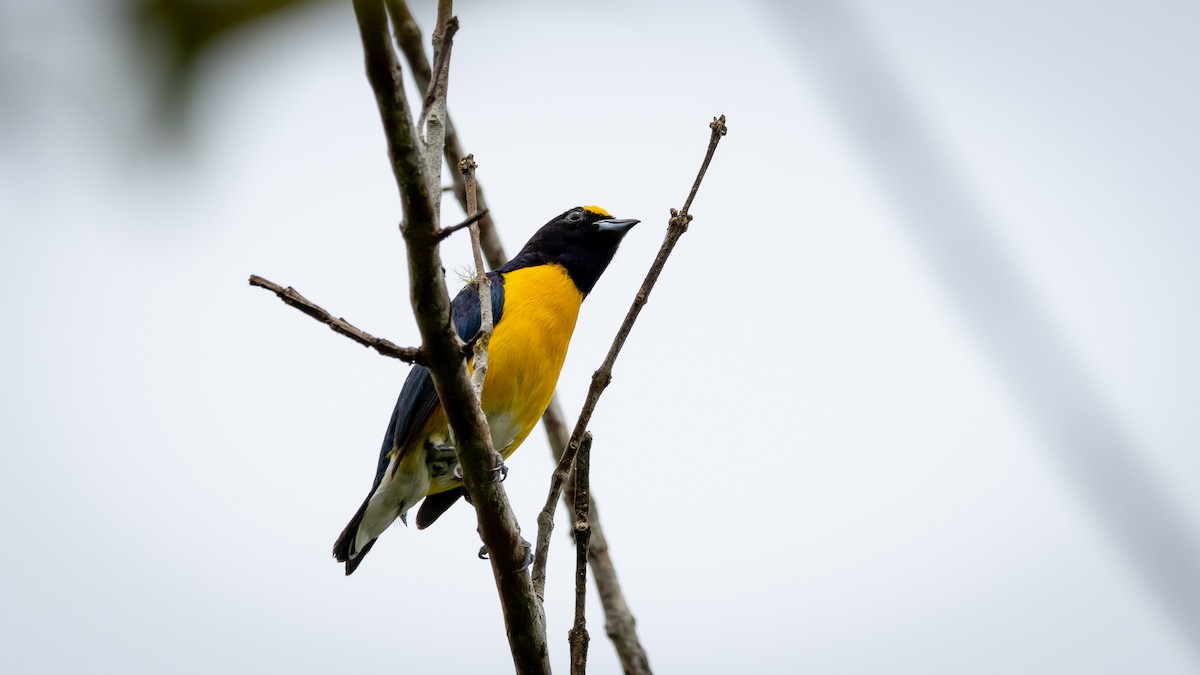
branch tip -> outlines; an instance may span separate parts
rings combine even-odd
[[[249,285],[263,288],[272,292],[284,302],[327,326],[332,330],[353,340],[366,347],[375,349],[378,353],[410,363],[424,364],[424,354],[421,348],[401,347],[386,339],[377,337],[359,329],[340,317],[335,318],[326,310],[306,298],[292,287],[283,287],[257,275],[250,275]]]

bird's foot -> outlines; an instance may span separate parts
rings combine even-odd
[[[492,470],[491,483],[503,482],[506,478],[508,473],[508,468],[504,462],[500,459],[498,466]],[[456,464],[452,472],[452,477],[461,482],[464,478],[462,471],[461,465]]]
[[[523,552],[523,559],[521,565],[513,572],[520,572],[529,568],[534,561],[534,557],[532,545],[522,537],[521,541]]]
[[[523,556],[521,564],[513,572],[518,573],[527,569],[531,566],[534,560],[532,545],[522,537],[521,542]],[[478,553],[479,559],[485,560],[489,559],[488,551],[486,546],[481,546]]]
[[[492,471],[492,482],[498,483],[502,482],[506,479],[509,470],[503,460],[500,460],[498,466]]]

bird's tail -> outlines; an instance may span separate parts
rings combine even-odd
[[[389,468],[381,477],[334,544],[333,555],[337,561],[345,563],[346,576],[352,574],[380,535],[399,517],[403,522],[408,508],[425,496],[429,487],[428,471],[404,472],[394,472]]]
[[[345,575],[350,575],[356,570],[363,558],[373,546],[378,535],[372,537],[362,546],[357,545],[363,520],[371,501],[371,496],[368,496],[338,538],[333,547],[333,554],[336,560],[345,564]]]

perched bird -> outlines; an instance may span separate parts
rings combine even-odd
[[[482,391],[482,407],[487,418],[494,447],[505,459],[521,445],[544,412],[555,389],[582,302],[611,261],[625,233],[640,221],[616,219],[599,206],[584,206],[568,210],[539,229],[517,255],[506,264],[490,273],[494,330],[489,345],[489,363]],[[431,524],[466,492],[460,477],[452,435],[428,369],[415,364],[403,386],[385,434],[372,489],[333,547],[334,558],[345,563],[346,575],[353,573],[382,532],[398,518],[405,521],[408,510],[424,498],[415,521],[419,530]],[[452,301],[451,314],[458,335],[466,341],[480,329],[481,315],[478,284],[469,284]]]

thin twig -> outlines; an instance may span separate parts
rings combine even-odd
[[[484,210],[470,216],[463,221],[450,227],[439,229],[438,234],[439,241],[444,240],[456,232],[469,227],[477,223],[488,213]]]
[[[476,395],[482,402],[482,393],[488,367],[488,347],[493,329],[493,313],[491,291],[491,283],[483,265],[479,227],[473,222],[470,226],[471,241],[476,271],[476,279],[480,301],[481,322],[479,332],[473,346],[474,353],[472,379]],[[458,171],[465,177],[468,214],[476,218],[476,174],[477,164],[472,155],[467,155],[458,162]]]
[[[528,544],[524,542],[501,483],[492,479],[498,455],[492,447],[486,419],[481,410],[462,357],[462,343],[450,322],[450,303],[438,248],[438,227],[431,192],[440,194],[440,183],[429,181],[412,118],[400,83],[382,0],[353,0],[366,56],[368,77],[375,92],[404,209],[404,236],[409,264],[411,299],[434,384],[452,430],[464,481],[475,505],[480,534],[488,551],[500,598],[516,671],[523,673],[550,673],[543,609],[532,589],[528,571],[523,569]],[[449,15],[449,0],[442,0],[438,14]]]
[[[434,224],[436,229],[440,228],[441,186],[442,159],[445,142],[445,128],[450,58],[453,46],[453,38],[459,27],[458,19],[452,16],[452,0],[439,0],[437,18],[432,40],[434,49],[435,63],[431,85],[424,98],[417,130],[423,140],[423,160],[435,217]]]
[[[583,436],[600,396],[611,381],[614,363],[661,273],[667,259],[681,236],[686,231],[691,218],[687,211],[707,170],[719,141],[727,132],[724,115],[710,123],[711,134],[706,155],[682,211],[672,209],[665,239],[615,338],[600,368],[593,374],[591,386],[569,442],[552,477],[550,494],[538,519],[539,527],[533,574],[534,588],[539,597],[544,597],[545,577],[550,535],[553,528],[553,514],[564,480],[554,480],[558,476],[565,476],[569,471]]]
[[[427,94],[432,76],[432,70],[425,51],[420,28],[404,0],[386,0],[389,12],[393,18],[396,42],[409,64],[419,92]],[[477,202],[479,211],[487,213],[479,220],[482,251],[489,268],[495,269],[507,262],[507,256],[497,233],[497,229],[488,208],[482,187],[477,187]],[[452,120],[447,113],[445,120],[445,159],[453,167],[465,153]],[[452,172],[453,189],[457,200],[465,212],[467,208],[465,180],[461,173]]]
[[[434,61],[431,71],[432,78],[423,99],[423,116],[419,123],[422,128],[426,121],[424,115],[438,99],[445,100],[448,88],[449,65],[453,38],[459,27],[458,19],[452,15],[452,3],[439,0],[434,32],[432,38]]]
[[[574,474],[575,498],[574,502],[576,554],[574,623],[568,634],[570,649],[570,675],[585,675],[589,637],[586,627],[586,593],[588,556],[591,531],[589,520],[590,502],[589,476],[590,464],[590,451],[593,439],[591,433],[585,433],[575,459]]]
[[[410,363],[423,363],[423,355],[419,348],[401,347],[386,339],[374,336],[354,326],[343,318],[335,318],[326,310],[306,298],[290,286],[285,288],[257,275],[250,275],[249,285],[264,288],[271,291],[287,304],[296,308],[305,314],[328,326],[332,330],[347,337],[364,346],[374,349],[380,354]]]
[[[554,512],[562,491],[562,486],[569,479],[571,464],[560,459],[551,475],[550,489],[544,505],[537,518],[538,536],[536,547],[534,553],[535,557],[533,569],[533,587],[539,598],[544,601],[545,578],[546,566],[544,561],[548,550],[549,534],[554,529]],[[569,447],[564,444],[564,448]]]
[[[690,208],[713,157],[720,138],[727,134],[726,118],[722,114],[719,118],[715,117],[709,126],[712,132],[706,154],[689,194],[680,212],[685,215],[689,213]]]
[[[452,16],[452,3],[443,0],[439,0],[437,17],[432,38],[434,54],[434,64],[431,72],[432,78],[424,96],[420,117],[417,124],[417,130],[424,135],[430,127],[429,116],[440,111],[444,119],[445,113],[445,103],[448,89],[449,65],[453,42],[453,38],[459,27],[458,19]],[[426,136],[426,143],[434,148],[439,160],[444,146],[444,140],[440,143]],[[435,125],[440,135],[444,138],[444,122],[438,121]]]

